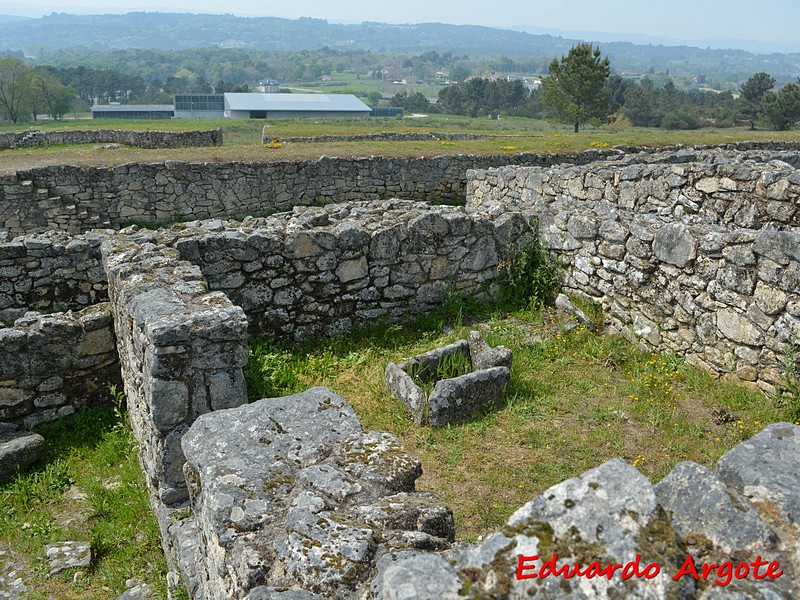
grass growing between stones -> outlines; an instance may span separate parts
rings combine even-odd
[[[28,592],[25,597],[35,599],[113,599],[124,592],[126,579],[136,577],[153,586],[156,598],[166,598],[166,563],[161,549],[157,523],[151,512],[142,472],[137,459],[137,448],[131,432],[113,408],[90,408],[66,419],[37,428],[46,440],[45,456],[39,465],[0,485],[0,546],[18,567],[17,571],[26,574]],[[44,547],[49,543],[65,541],[91,541],[92,562],[89,568],[79,571],[71,569],[49,577]]]
[[[618,337],[597,335],[579,326],[568,329],[561,317],[548,308],[492,316],[483,315],[481,322],[442,333],[442,319],[429,318],[410,326],[380,325],[337,338],[297,345],[258,341],[252,346],[247,375],[252,400],[261,397],[267,388],[272,396],[294,393],[315,385],[329,386],[353,405],[365,428],[387,430],[397,435],[408,451],[422,460],[424,472],[417,489],[432,489],[455,510],[458,538],[472,541],[501,526],[514,510],[552,485],[616,457],[624,458],[657,483],[682,459],[712,467],[721,455],[771,422],[782,420],[783,414],[762,393],[725,380],[715,379],[678,358],[645,352]],[[467,336],[470,328],[480,328],[489,345],[505,344],[515,352],[512,376],[503,410],[488,412],[464,424],[439,428],[415,426],[399,404],[383,391],[383,376],[387,361],[397,362]]]

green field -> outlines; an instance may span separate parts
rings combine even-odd
[[[322,156],[432,156],[450,154],[513,154],[523,152],[550,153],[573,153],[592,148],[604,148],[618,145],[630,148],[649,146],[715,144],[749,140],[771,140],[800,141],[800,131],[778,132],[743,128],[705,129],[693,131],[678,131],[648,128],[587,127],[575,135],[569,127],[548,121],[523,118],[502,118],[498,120],[447,115],[431,115],[420,118],[238,120],[234,119],[204,120],[175,119],[159,121],[131,120],[79,120],[45,121],[29,124],[0,126],[0,132],[21,131],[33,126],[40,129],[63,128],[104,128],[177,131],[218,128],[223,129],[224,143],[222,147],[151,150],[128,147],[105,149],[98,145],[67,146],[0,151],[0,174],[44,165],[67,164],[104,166],[132,162],[156,162],[165,160],[206,161],[237,161],[315,160]],[[352,135],[381,132],[414,132],[477,133],[505,136],[476,140],[400,142],[358,141],[283,144],[280,148],[267,148],[262,145],[262,130],[271,138],[306,137],[328,135]]]

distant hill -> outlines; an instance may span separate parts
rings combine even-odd
[[[13,15],[4,15],[0,14],[0,24],[13,23],[17,23],[21,21],[30,20],[30,18],[26,17],[19,16]]]
[[[0,48],[23,50],[31,56],[62,48],[83,47],[99,53],[120,49],[182,50],[205,47],[285,51],[294,51],[327,47],[344,50],[362,50],[388,54],[418,54],[429,51],[448,52],[477,59],[504,57],[515,59],[538,57],[552,58],[566,53],[579,40],[550,35],[539,35],[487,27],[433,23],[397,25],[369,22],[358,24],[334,24],[324,20],[304,18],[294,20],[268,17],[248,18],[229,15],[206,15],[138,12],[121,15],[72,15],[57,13],[41,18],[10,22],[0,21]],[[602,45],[602,51],[610,57],[615,71],[636,73],[655,72],[716,77],[724,81],[741,82],[757,71],[768,71],[781,83],[800,77],[800,54],[781,54],[759,55],[740,50],[718,50],[679,46],[639,45],[627,42],[609,42]]]

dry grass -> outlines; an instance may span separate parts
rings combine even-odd
[[[219,120],[207,121],[185,120],[153,121],[84,121],[77,127],[180,130],[222,127],[225,144],[221,147],[154,150],[126,147],[107,149],[98,144],[0,151],[0,173],[6,174],[41,166],[63,164],[90,166],[111,166],[134,162],[162,162],[166,160],[197,162],[315,160],[323,156],[359,157],[374,155],[419,157],[452,154],[513,154],[523,152],[552,153],[570,153],[618,145],[629,147],[728,143],[747,140],[775,140],[800,141],[800,132],[749,131],[745,128],[687,131],[633,128],[618,131],[608,127],[588,128],[576,134],[549,122],[526,119],[506,119],[499,121],[438,115],[422,119],[311,120],[307,119],[266,121],[262,120]],[[384,131],[405,132],[433,132],[484,133],[509,136],[477,140],[402,142],[330,142],[322,144],[292,143],[276,148],[265,148],[261,142],[262,128],[266,126],[271,137],[305,137],[323,135],[352,135]],[[37,124],[40,128],[77,126],[72,122]]]

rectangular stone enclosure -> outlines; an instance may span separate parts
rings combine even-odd
[[[503,346],[492,348],[482,339],[478,331],[471,331],[469,340],[459,340],[451,344],[414,357],[397,365],[391,361],[386,367],[385,380],[386,389],[399,401],[404,404],[417,424],[437,426],[461,422],[469,419],[487,407],[496,408],[501,405],[504,391],[510,381],[511,351]],[[466,374],[453,376],[461,366],[470,370]],[[431,391],[427,395],[422,389],[433,384]]]

